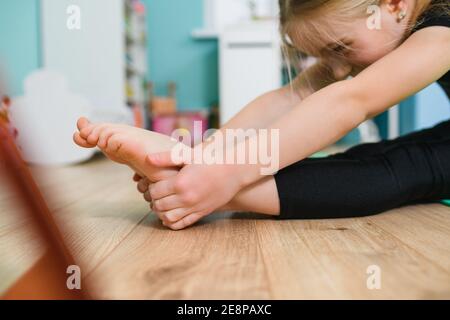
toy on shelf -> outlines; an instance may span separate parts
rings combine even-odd
[[[177,88],[175,82],[170,82],[168,85],[168,97],[158,96],[154,95],[154,88],[153,83],[149,83],[148,87],[148,91],[150,96],[150,112],[153,117],[162,116],[173,115],[177,113],[177,107],[176,92]]]
[[[10,120],[9,112],[11,105],[11,101],[9,97],[5,95],[2,99],[0,107],[0,125],[1,125],[8,128],[11,135],[15,140],[18,136],[18,130],[14,127],[13,126]]]
[[[191,139],[184,142],[190,141],[191,146],[200,143],[204,133],[208,128],[208,119],[207,112],[201,112],[191,111],[181,112],[177,111],[177,105],[176,92],[177,88],[175,82],[170,82],[168,85],[168,94],[166,97],[162,96],[156,96],[154,93],[154,87],[153,83],[148,83],[149,101],[149,110],[152,117],[152,130],[159,133],[170,136],[177,130],[178,135],[186,136],[190,136]]]
[[[148,116],[146,108],[146,87],[147,63],[147,47],[146,24],[146,8],[142,0],[125,0],[125,7],[125,66],[126,80],[125,89],[127,101],[127,105],[131,108],[133,114],[135,126],[141,128],[149,128]]]
[[[190,136],[190,147],[201,143],[204,134],[208,128],[208,118],[205,112],[180,112],[173,115],[167,115],[157,116],[153,118],[153,131],[170,136],[171,136],[175,130],[178,130],[178,134],[182,136]]]

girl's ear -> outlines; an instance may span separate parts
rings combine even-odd
[[[398,23],[399,23],[404,20],[407,16],[408,5],[406,0],[385,0],[384,4],[387,6],[387,9],[389,13],[395,16]]]
[[[408,7],[406,1],[404,0],[385,0],[384,3],[386,5],[389,12],[397,15],[402,12],[406,12]]]

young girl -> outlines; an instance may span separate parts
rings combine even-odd
[[[279,149],[281,170],[273,176],[260,175],[261,165],[248,164],[234,165],[213,164],[209,165],[178,163],[172,162],[169,150],[176,144],[171,139],[149,132],[124,126],[107,125],[94,125],[81,118],[74,139],[81,147],[99,146],[111,159],[129,165],[137,174],[138,187],[166,227],[176,230],[186,228],[217,209],[258,212],[284,219],[300,219],[357,217],[379,213],[399,206],[450,198],[450,120],[433,128],[408,135],[392,141],[361,145],[342,153],[323,159],[305,159],[310,155],[335,142],[363,122],[381,113],[436,81],[450,94],[450,8],[448,0],[280,0],[282,35],[290,52],[302,53],[318,58],[317,64],[300,73],[291,85],[265,94],[248,105],[220,131],[231,128],[280,129]],[[258,134],[242,142],[247,151],[250,140],[260,138]],[[376,24],[367,23],[374,17],[380,17]],[[369,16],[368,12],[377,11],[379,15]],[[238,143],[231,147],[237,149],[243,146]]]

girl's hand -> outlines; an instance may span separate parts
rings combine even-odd
[[[192,164],[182,168],[177,176],[149,185],[149,193],[146,197],[152,200],[152,208],[157,214],[162,221],[164,225],[174,230],[180,230],[188,227],[194,224],[202,218],[210,214],[230,202],[234,197],[243,187],[239,177],[239,166],[227,165],[202,165]],[[153,162],[151,156],[149,160],[153,165],[170,166],[174,164],[161,161],[161,157],[157,157]],[[166,157],[167,161],[171,157]]]
[[[146,201],[150,203],[151,203],[152,200],[149,194],[149,187],[152,183],[149,179],[145,177],[141,177],[140,175],[136,174],[135,174],[133,178],[133,180],[137,183],[137,187],[138,191],[142,194],[145,200]]]

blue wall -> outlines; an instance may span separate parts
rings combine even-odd
[[[191,30],[203,26],[203,15],[202,0],[181,1],[177,0],[144,0],[148,10],[149,62],[149,79],[155,82],[157,94],[166,94],[166,83],[174,80],[178,86],[178,95],[180,109],[194,109],[207,107],[218,101],[218,50],[217,41],[196,41],[190,37]],[[0,65],[8,80],[9,86],[8,92],[12,95],[22,94],[22,82],[26,75],[40,66],[39,11],[39,0],[0,0]]]
[[[155,82],[157,94],[166,94],[166,86],[168,81],[176,81],[178,88],[178,95],[180,109],[197,109],[207,107],[218,100],[218,41],[210,40],[195,41],[190,35],[193,30],[203,26],[203,0],[144,0],[148,11],[149,63],[149,79]]]
[[[2,0],[0,6],[0,67],[2,72],[8,81],[8,94],[13,95],[17,95],[23,93],[23,79],[33,70],[39,67],[40,63],[40,59],[39,18],[39,0]]]
[[[403,134],[422,129],[431,127],[441,122],[450,118],[450,103],[448,98],[443,90],[436,82],[425,89],[415,96],[409,99],[411,102],[409,106],[402,106],[401,113],[401,133]]]

